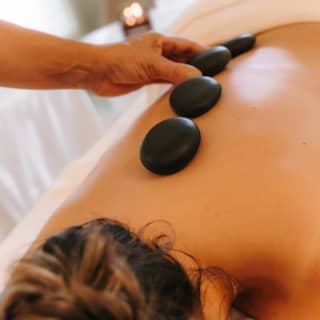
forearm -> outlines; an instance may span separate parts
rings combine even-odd
[[[72,40],[64,39],[53,36],[43,33],[22,28],[2,21],[0,21],[0,86],[28,88],[86,88],[88,82],[90,81],[96,61],[95,47],[91,45]]]
[[[96,46],[68,39],[60,38],[7,23],[0,20],[0,86],[27,88],[36,89],[36,88],[55,89],[79,88],[89,90],[96,94],[106,96],[114,96],[127,93],[152,82],[164,82],[179,83],[191,77],[200,76],[201,72],[194,67],[183,63],[189,60],[193,56],[203,51],[203,47],[193,42],[184,39],[167,37],[159,34],[152,33],[132,39],[120,44]]]

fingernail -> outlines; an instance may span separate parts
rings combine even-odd
[[[202,72],[200,70],[196,69],[188,71],[187,75],[188,77],[189,78],[200,77],[202,76]]]

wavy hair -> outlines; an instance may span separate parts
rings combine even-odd
[[[200,292],[201,280],[200,274],[195,281],[192,281],[180,263],[168,253],[168,247],[159,245],[158,241],[142,241],[140,236],[130,231],[126,226],[115,221],[104,219],[98,219],[82,225],[69,228],[50,238],[37,250],[30,256],[23,259],[14,266],[0,303],[0,320],[145,320],[186,320],[201,310]]]

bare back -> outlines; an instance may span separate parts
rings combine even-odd
[[[196,256],[206,266],[218,266],[235,275],[249,289],[240,304],[260,319],[314,319],[320,316],[320,309],[317,305],[318,290],[319,238],[320,218],[319,214],[320,162],[320,24],[300,24],[275,29],[259,35],[256,49],[232,61],[224,72],[216,76],[223,86],[223,97],[214,109],[195,120],[202,132],[202,142],[198,153],[191,164],[181,172],[165,177],[153,175],[142,166],[139,160],[139,148],[144,135],[154,125],[164,119],[175,116],[169,106],[169,92],[147,110],[132,110],[132,116],[139,115],[119,141],[107,150],[90,176],[81,187],[55,214],[41,233],[40,239],[56,232],[67,226],[104,216],[122,221],[137,229],[149,222],[157,220],[168,220],[176,231],[176,246]]]

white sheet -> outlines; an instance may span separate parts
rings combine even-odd
[[[270,28],[290,23],[308,21],[320,21],[320,0],[307,0],[303,2],[298,0],[243,0],[239,1],[231,0],[220,1],[204,0],[199,0],[196,5],[175,23],[171,30],[177,34],[199,40],[205,43],[215,43],[227,39],[240,33],[249,31],[255,33],[264,31]],[[13,231],[0,247],[0,256],[5,258],[0,262],[0,287],[4,282],[6,269],[10,262],[24,252],[28,245],[35,237],[37,232],[44,224],[57,207],[85,178],[94,167],[102,153],[115,142],[120,132],[125,131],[125,124],[135,119],[128,119],[124,118],[102,139],[96,147],[81,160],[68,168],[58,181],[56,187],[43,198],[21,225]],[[147,104],[159,95],[159,86],[148,91],[147,96],[141,96],[142,100],[137,103]],[[35,232],[31,231],[28,227],[34,227]]]
[[[16,223],[20,222],[22,218],[31,208],[38,199],[41,193],[47,190],[52,184],[54,180],[66,164],[84,154],[98,139],[102,134],[102,130],[94,108],[87,94],[79,91],[35,91],[0,88],[0,136],[2,140],[0,151],[0,192],[1,196],[0,207],[0,239],[2,239]]]

